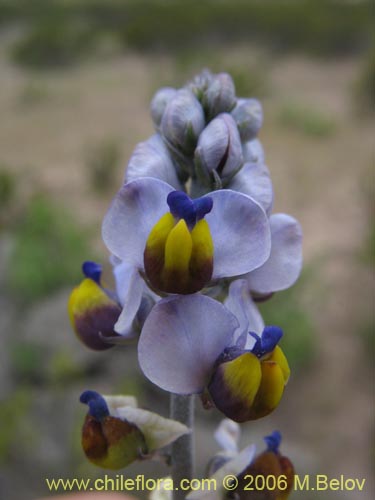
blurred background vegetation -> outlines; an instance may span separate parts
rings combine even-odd
[[[80,392],[88,387],[107,393],[128,393],[137,395],[143,405],[167,414],[167,395],[151,386],[138,371],[135,349],[113,349],[101,354],[88,352],[74,337],[67,318],[66,303],[71,289],[80,279],[81,261],[94,258],[103,262],[110,282],[107,252],[100,240],[100,222],[123,177],[124,169],[134,146],[153,132],[147,106],[155,90],[162,85],[180,86],[202,68],[232,73],[238,95],[261,98],[266,118],[260,136],[275,186],[275,211],[291,213],[301,221],[304,231],[304,271],[297,285],[259,306],[267,322],[281,325],[286,333],[283,342],[294,373],[280,408],[267,419],[244,426],[244,440],[254,440],[278,427],[285,435],[285,447],[300,472],[367,478],[367,490],[360,498],[373,499],[371,438],[374,434],[371,381],[374,374],[374,294],[373,281],[375,246],[373,160],[375,62],[373,40],[374,15],[370,1],[293,0],[190,0],[183,3],[171,0],[0,0],[0,323],[3,347],[0,351],[0,498],[29,500],[48,495],[44,477],[102,477],[104,473],[85,462],[79,443],[80,427],[85,411],[77,402]],[[203,475],[204,465],[216,449],[211,434],[220,417],[217,413],[199,411],[197,436],[198,472]],[[154,476],[166,474],[161,465],[132,466],[125,472],[129,476],[140,472]],[[293,494],[293,498],[309,500],[337,498],[324,491],[323,497]]]

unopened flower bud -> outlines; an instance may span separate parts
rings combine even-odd
[[[177,175],[175,166],[166,147],[162,138],[159,134],[155,134],[146,141],[139,143],[136,147],[129,161],[125,174],[125,181],[128,182],[141,177],[154,177],[164,181],[177,189],[181,188]]]
[[[212,74],[209,70],[205,69],[202,72],[195,76],[193,80],[188,83],[187,86],[196,96],[200,101],[211,82],[213,78]]]
[[[262,145],[258,139],[254,139],[247,142],[242,145],[244,161],[252,163],[263,164],[265,159],[264,151]]]
[[[171,87],[163,87],[156,92],[152,99],[150,107],[151,111],[151,117],[157,129],[160,125],[166,107],[168,103],[175,95],[177,91]]]
[[[161,132],[168,142],[175,148],[186,154],[190,154],[194,151],[199,135],[203,129],[205,124],[204,112],[200,103],[191,91],[187,89],[180,89],[168,103],[164,112],[161,123]]]
[[[238,99],[236,106],[231,113],[236,122],[242,141],[248,141],[256,137],[263,123],[263,113],[261,103],[256,99]]]
[[[235,88],[233,81],[230,75],[226,73],[220,73],[213,76],[202,98],[202,103],[206,113],[206,115],[209,120],[221,113],[230,112],[234,107],[236,103]]]
[[[197,170],[204,178],[210,178],[210,175],[214,169],[223,180],[231,178],[242,167],[243,161],[242,148],[240,138],[236,124],[233,118],[227,112],[219,115],[210,122],[200,135],[195,153],[195,159]]]

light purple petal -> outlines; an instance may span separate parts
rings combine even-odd
[[[170,185],[153,178],[145,177],[133,181],[123,186],[115,197],[104,219],[102,229],[103,240],[110,251],[117,257],[139,268],[143,269],[143,254],[146,242],[151,230],[156,223],[165,213],[170,212],[166,200],[168,195],[173,189]]]
[[[159,127],[166,107],[168,103],[175,95],[177,91],[176,89],[169,87],[161,87],[155,94],[152,99],[150,107],[151,116],[156,127]]]
[[[242,168],[234,177],[231,181],[228,187],[230,189],[241,192],[251,197],[260,204],[268,215],[271,213],[273,204],[273,188],[270,173],[266,165],[262,163],[248,162]]]
[[[263,112],[261,103],[256,99],[247,99],[241,98],[237,100],[236,106],[231,113],[233,117],[234,117],[240,133],[242,141],[248,141],[256,137],[263,123]]]
[[[222,420],[214,433],[214,437],[216,441],[223,450],[230,453],[234,453],[238,452],[238,445],[240,438],[241,430],[239,424],[227,418]]]
[[[251,290],[259,293],[266,294],[285,289],[291,286],[298,279],[302,266],[302,230],[300,225],[297,220],[290,216],[285,214],[275,214],[270,217],[272,244],[270,257],[261,267],[250,273],[247,277],[248,281],[248,285]]]
[[[230,284],[228,296],[224,303],[225,307],[236,316],[240,326],[236,331],[234,337],[234,344],[236,344],[242,348],[250,349],[255,342],[252,336],[249,337],[248,333],[249,331],[254,332],[260,335],[263,331],[265,324],[257,307],[253,301],[250,294],[247,282],[245,279],[239,279]]]
[[[254,458],[256,450],[255,444],[245,447],[241,452],[236,454],[214,473],[210,478],[218,488],[205,488],[203,481],[201,484],[201,489],[192,491],[186,496],[186,500],[216,500],[224,498],[227,493],[224,487],[227,483],[227,479],[234,476],[238,476],[250,465]]]
[[[268,219],[262,207],[255,201],[247,196],[232,190],[218,190],[208,194],[213,200],[213,207],[211,212],[204,217],[209,225],[214,245],[214,262],[213,279],[217,278],[235,276],[247,273],[263,264],[270,255],[270,231]]]
[[[181,190],[181,185],[177,177],[176,170],[168,151],[160,135],[156,133],[146,141],[138,144],[135,149],[129,161],[125,174],[125,180],[128,182],[141,177],[152,177],[157,178],[171,185],[177,190]]]
[[[234,330],[238,327],[238,323],[234,316],[220,303],[206,296],[196,294],[184,296],[175,296],[164,299],[154,306],[143,327],[138,346],[138,354],[140,366],[146,376],[155,384],[163,389],[173,393],[184,394],[201,393],[208,381],[215,361],[225,348],[231,344]]]
[[[265,156],[263,147],[259,139],[253,139],[243,144],[243,154],[245,162],[250,162],[259,164],[263,164],[265,161]]]
[[[123,307],[122,311],[115,326],[115,331],[121,335],[126,336],[133,336],[134,334],[132,327],[132,324],[135,317],[140,306],[144,289],[144,282],[138,270],[133,267],[130,273],[128,269],[125,271],[121,270],[117,273],[119,278],[120,273],[126,282],[117,286],[121,291],[121,300]]]
[[[119,261],[113,265],[113,273],[115,281],[116,292],[117,298],[121,306],[123,306],[126,300],[127,295],[128,295],[131,282],[135,269],[134,265],[129,264],[126,262]]]

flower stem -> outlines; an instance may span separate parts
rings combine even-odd
[[[172,444],[171,452],[172,472],[172,477],[175,487],[179,487],[180,483],[182,479],[192,479],[194,472],[194,445],[193,441],[194,415],[194,396],[186,396],[171,394],[170,403],[170,417],[175,420],[179,421],[187,426],[191,429],[191,433],[181,437]],[[182,500],[186,497],[187,492],[180,489],[173,491],[173,500]]]

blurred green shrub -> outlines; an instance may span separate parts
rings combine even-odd
[[[104,193],[114,185],[116,180],[116,171],[120,162],[121,154],[119,143],[115,140],[111,139],[105,139],[94,147],[87,153],[86,164],[91,185],[96,192],[102,192]]]
[[[15,190],[16,184],[14,175],[10,172],[8,168],[0,166],[0,210],[5,208],[14,200]]]
[[[72,383],[83,377],[85,373],[85,367],[79,365],[77,361],[73,359],[71,353],[67,350],[63,349],[56,351],[49,361],[48,377],[50,382],[56,385],[63,385],[66,387],[67,384]]]
[[[16,389],[9,398],[0,402],[0,463],[8,462],[12,449],[17,450],[22,446],[23,451],[27,447],[31,445],[31,433],[27,429],[26,417],[30,408],[31,400],[31,393],[24,389]]]
[[[278,120],[281,126],[299,131],[309,136],[321,138],[332,136],[336,131],[337,126],[333,118],[320,111],[295,103],[288,103],[283,106],[278,115]]]
[[[44,356],[45,352],[42,346],[35,342],[19,341],[11,345],[10,352],[10,356],[12,371],[17,382],[21,382],[29,384],[32,383],[41,383],[45,377],[45,369]]]
[[[162,0],[35,0],[31,2],[27,0],[0,0],[0,24],[20,21],[31,29],[16,45],[14,55],[18,62],[32,66],[64,64],[75,60],[91,50],[95,39],[105,33],[114,33],[124,46],[146,51],[161,50],[176,54],[187,48],[198,50],[207,45],[215,49],[221,44],[242,41],[265,44],[278,51],[299,51],[322,55],[336,55],[356,52],[371,44],[372,36],[371,1],[352,2],[329,0],[269,0],[265,1],[235,0],[218,2],[214,0],[190,0],[186,3],[173,0],[166,2]]]
[[[362,343],[363,351],[364,358],[369,362],[371,369],[373,369],[373,362],[375,354],[375,328],[374,315],[366,321],[365,320],[359,331]]]
[[[77,224],[70,215],[46,198],[39,196],[32,200],[27,208],[26,217],[15,227],[14,240],[14,248],[10,258],[7,279],[10,291],[22,301],[33,301],[65,285],[70,285],[80,279],[80,269],[82,261],[89,255],[88,235]]]
[[[335,54],[353,52],[370,43],[371,37],[370,2],[343,2],[338,6],[334,0],[308,0],[290,1],[270,0],[266,2],[242,0],[223,2],[215,2],[211,0],[190,0],[188,5],[175,1],[170,2],[144,0],[127,4],[128,16],[122,31],[124,43],[132,47],[143,50],[163,49],[169,51],[175,51],[185,47],[200,47],[202,43],[216,46],[221,43],[244,40],[265,43],[278,50],[300,50],[316,54]]]
[[[237,95],[247,97],[264,97],[268,92],[269,83],[264,68],[253,66],[254,67],[231,66],[225,70],[231,75],[234,81]]]
[[[83,22],[77,22],[73,19],[67,19],[43,17],[37,22],[16,42],[12,48],[12,57],[16,62],[25,66],[36,67],[56,67],[68,65],[80,59],[91,51],[94,46],[95,36],[95,32]]]

